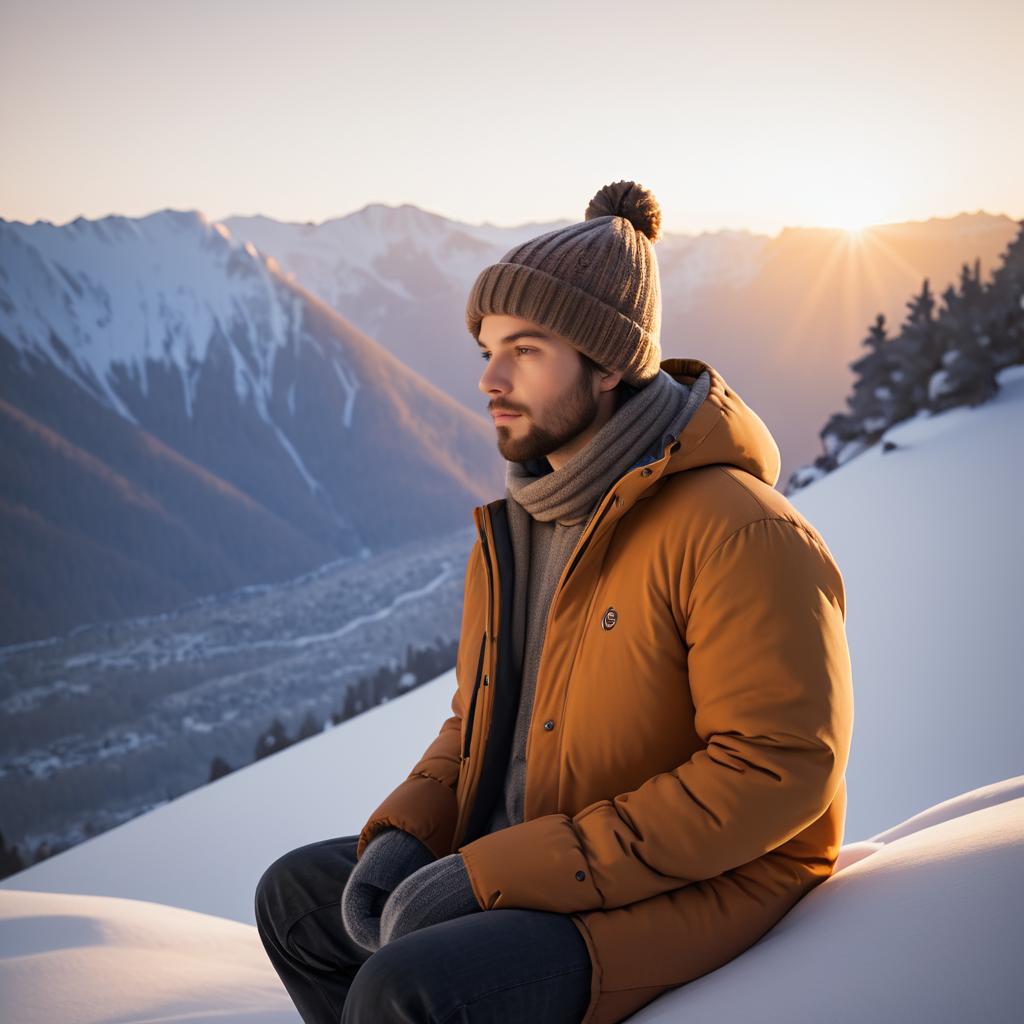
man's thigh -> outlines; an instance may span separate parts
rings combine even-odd
[[[256,894],[256,920],[261,932],[273,937],[279,946],[289,948],[309,964],[324,969],[363,962],[370,954],[349,937],[341,921],[340,900],[345,884],[356,862],[355,853],[358,834],[324,840],[294,849],[283,855],[267,868],[258,884]]]
[[[455,1024],[507,1024],[522,1021],[574,1024],[581,1020],[589,1002],[591,967],[586,944],[569,916],[533,910],[507,909],[482,911],[413,932],[382,947],[361,965],[354,979],[344,1009],[342,1024]]]

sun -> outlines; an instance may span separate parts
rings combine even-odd
[[[843,177],[835,174],[824,176],[809,183],[805,191],[806,224],[834,230],[840,230],[856,238],[868,229],[885,221],[885,212],[888,204],[882,196],[864,188],[862,182],[849,176]]]
[[[852,236],[857,236],[881,221],[876,208],[870,208],[867,203],[860,206],[852,205],[846,208],[837,210],[821,218],[821,226],[842,230]]]

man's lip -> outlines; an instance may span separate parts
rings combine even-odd
[[[507,418],[515,418],[522,414],[503,412],[497,412],[492,414],[492,418],[496,421],[500,419]]]

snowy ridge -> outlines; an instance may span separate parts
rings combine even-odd
[[[413,302],[423,298],[423,286],[408,270],[411,263],[430,266],[456,285],[456,293],[465,294],[481,270],[517,244],[572,223],[566,220],[510,226],[480,225],[445,218],[407,203],[396,206],[372,203],[352,213],[320,223],[281,222],[264,216],[230,216],[223,220],[237,238],[251,239],[262,252],[273,255],[283,270],[326,301],[352,316],[353,304],[369,293],[378,296],[372,303],[381,306],[383,294],[396,303]],[[767,238],[747,231],[722,230],[693,236],[667,232],[657,245],[664,290],[684,306],[708,284],[728,282],[740,288],[755,277]],[[362,328],[377,337],[378,322],[367,308]],[[425,287],[436,287],[433,278],[427,277]]]
[[[0,221],[0,332],[18,347],[48,360],[127,419],[137,421],[117,391],[115,365],[137,381],[143,394],[148,394],[147,364],[151,360],[174,368],[182,379],[186,414],[191,418],[197,381],[213,338],[223,338],[233,363],[235,393],[241,406],[250,400],[261,418],[268,424],[314,493],[322,488],[270,412],[275,361],[283,346],[302,343],[302,298],[285,284],[275,261],[262,255],[252,242],[234,240],[228,228],[197,211],[163,210],[139,219],[111,216],[93,222],[80,218],[60,228],[42,220],[33,225]],[[351,407],[360,384],[352,368],[340,365],[335,355],[333,364],[349,395],[345,423],[351,425]]]

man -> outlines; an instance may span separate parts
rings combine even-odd
[[[660,282],[653,244],[660,235],[660,212],[652,193],[631,181],[600,189],[580,222],[521,244],[480,274],[468,298],[467,323],[485,362],[480,382],[507,465],[507,496],[473,509],[477,533],[467,567],[452,713],[405,781],[372,814],[359,834],[296,849],[267,868],[257,892],[257,920],[266,949],[305,1020],[357,1022],[540,1021],[615,1024],[664,992],[715,969],[747,949],[832,871],[842,842],[853,704],[842,576],[820,534],[777,490],[780,452],[765,425],[711,366],[696,359],[660,359]]]

